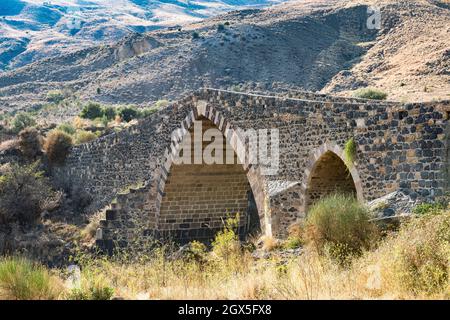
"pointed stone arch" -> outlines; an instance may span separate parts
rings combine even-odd
[[[180,125],[177,134],[171,142],[171,144],[166,150],[163,164],[159,173],[155,180],[155,185],[157,190],[155,203],[156,223],[156,229],[161,230],[162,225],[161,214],[164,210],[167,185],[170,184],[170,178],[174,170],[177,166],[174,162],[174,158],[178,152],[184,138],[190,133],[195,121],[206,121],[211,124],[221,132],[225,139],[226,143],[229,144],[239,160],[240,165],[250,188],[251,193],[250,197],[254,203],[253,207],[257,208],[257,213],[261,231],[266,234],[272,234],[271,224],[270,209],[267,205],[267,194],[265,190],[265,180],[256,166],[247,163],[246,156],[238,146],[244,146],[245,142],[237,127],[231,124],[221,112],[208,105],[206,101],[198,101]],[[177,231],[179,235],[181,231]]]
[[[327,142],[312,152],[307,161],[305,172],[305,178],[301,188],[304,194],[304,198],[302,211],[306,214],[310,206],[314,201],[314,197],[319,197],[334,192],[333,189],[336,191],[350,192],[353,190],[356,197],[360,202],[364,202],[364,198],[362,186],[362,182],[354,162],[350,169],[345,163],[345,157],[343,149],[335,143],[331,142]],[[323,183],[329,183],[327,190],[320,190],[320,186],[313,180],[321,178]],[[332,177],[326,177],[326,170],[331,173]],[[313,198],[313,191],[317,193]]]

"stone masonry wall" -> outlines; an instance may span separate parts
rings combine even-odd
[[[450,102],[442,102],[407,104],[360,100],[350,101],[330,98],[319,101],[276,97],[206,89],[194,94],[142,121],[136,126],[125,131],[73,149],[66,165],[55,172],[55,179],[70,181],[70,184],[78,184],[96,197],[90,209],[94,210],[108,204],[122,188],[140,181],[147,183],[146,197],[133,200],[144,205],[136,215],[149,230],[157,231],[164,228],[180,228],[181,221],[196,218],[177,217],[174,224],[167,226],[166,214],[175,215],[176,209],[166,209],[164,195],[173,194],[172,186],[192,171],[188,167],[176,169],[168,152],[178,143],[170,139],[171,132],[177,128],[189,129],[195,119],[207,118],[222,132],[232,146],[239,137],[235,129],[278,129],[280,140],[280,162],[278,174],[268,176],[261,175],[261,166],[255,164],[245,171],[247,180],[253,193],[261,222],[262,232],[276,236],[285,236],[288,225],[307,215],[306,195],[318,160],[327,165],[327,159],[324,155],[331,152],[343,161],[345,157],[343,150],[346,142],[353,137],[357,147],[355,160],[349,172],[359,200],[368,201],[396,190],[401,190],[414,198],[425,199],[443,195],[448,187],[448,122]],[[116,240],[120,238],[120,223],[114,232]],[[235,199],[236,203],[242,200],[242,209],[245,203],[238,193]],[[209,205],[214,206],[215,196],[210,195]],[[216,182],[226,180],[217,175]],[[197,192],[207,193],[207,188]]]

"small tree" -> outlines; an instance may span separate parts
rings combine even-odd
[[[42,171],[39,171],[39,162],[36,162],[31,165],[25,166],[21,166],[14,164],[5,172],[0,177],[0,223],[4,224],[12,222],[18,222],[22,224],[27,224],[35,222],[39,217],[46,199],[52,196],[53,192],[51,188],[48,180],[44,175]]]
[[[26,128],[19,133],[19,148],[24,156],[28,158],[33,159],[37,157],[42,151],[42,138],[37,129],[35,128]]]
[[[88,104],[84,106],[80,114],[80,117],[85,119],[89,119],[93,120],[97,118],[101,118],[103,115],[103,111],[101,105],[97,103],[93,102],[89,102]]]
[[[36,121],[34,119],[30,114],[23,112],[18,114],[14,117],[14,118],[12,122],[12,128],[13,132],[18,133],[22,130],[28,127],[30,127],[36,125]]]
[[[115,119],[116,113],[116,112],[115,108],[111,107],[104,107],[103,110],[103,115],[107,118],[105,119],[111,120]]]
[[[139,118],[140,115],[139,110],[134,107],[130,106],[125,107],[121,108],[118,114],[121,118],[123,120],[127,122],[128,122],[134,119]]]
[[[52,164],[60,165],[63,164],[73,144],[72,137],[66,133],[62,131],[58,130],[54,130],[49,133],[47,137],[44,145],[44,149],[49,159]]]
[[[47,101],[57,104],[61,102],[65,99],[65,94],[60,90],[52,90],[47,93]]]

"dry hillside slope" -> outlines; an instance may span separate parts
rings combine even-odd
[[[254,90],[273,90],[283,88],[303,89],[345,95],[360,87],[373,86],[381,88],[389,93],[391,99],[408,100],[448,99],[450,92],[450,10],[443,1],[295,1],[263,10],[237,11],[187,26],[181,30],[167,30],[133,35],[115,44],[91,48],[45,60],[0,75],[0,102],[3,110],[14,110],[40,104],[44,101],[47,91],[54,89],[68,89],[83,98],[112,103],[127,103],[146,104],[159,99],[176,99],[188,92],[203,87],[227,88],[239,84]],[[380,7],[382,14],[382,30],[369,30],[366,25],[368,4]]]

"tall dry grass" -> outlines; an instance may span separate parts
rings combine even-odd
[[[245,246],[237,246],[233,228],[225,229],[216,240],[215,245],[221,247],[210,250],[195,242],[183,255],[174,255],[168,246],[157,247],[148,254],[139,256],[135,254],[123,256],[119,254],[111,258],[82,255],[76,260],[81,268],[81,281],[77,288],[63,288],[57,297],[64,299],[108,299],[114,295],[130,299],[319,299],[450,299],[450,211],[422,215],[402,224],[399,231],[380,241],[378,247],[363,251],[360,256],[354,256],[350,264],[344,265],[317,250],[315,246],[306,246],[300,255],[289,258],[277,253],[277,249],[271,251],[271,257],[267,259],[255,259]],[[0,297],[27,298],[41,298],[47,296],[47,287],[24,291],[37,293],[17,294],[23,290],[5,290],[4,283],[15,283],[1,274],[8,274],[11,269],[3,267],[7,260],[3,259],[0,265],[0,282],[3,286]],[[22,285],[26,287],[36,282],[29,277]],[[43,269],[44,274],[51,274]]]

